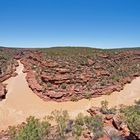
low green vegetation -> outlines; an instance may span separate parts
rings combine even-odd
[[[70,132],[72,133],[72,137],[75,139],[79,139],[79,138],[82,134],[83,131],[88,129],[90,131],[94,134],[94,138],[98,138],[102,136],[103,134],[103,128],[102,117],[97,115],[98,116],[93,117],[89,116],[85,116],[81,113],[77,116],[75,120],[72,121],[71,125],[70,127],[70,123],[68,126],[69,118],[69,116],[67,111],[60,111],[56,110],[51,113],[51,116],[45,117],[51,119],[46,119],[42,120],[36,119],[37,118],[30,116],[32,117],[27,118],[26,123],[23,124],[17,127],[9,127],[8,132],[12,140],[45,140],[49,139],[49,136],[48,136],[51,132],[49,131],[53,131],[49,122],[49,120],[53,120],[56,122],[57,130],[55,135],[57,136],[57,140],[66,140],[67,136],[67,133]],[[71,130],[70,128],[71,126]]]
[[[84,128],[83,129],[84,123],[84,117],[82,113],[78,114],[78,115],[75,120],[73,127],[73,136],[77,137],[75,138],[78,139],[80,137]]]
[[[83,130],[86,130],[84,129],[88,130],[93,134],[94,138],[94,139],[101,138],[99,137],[103,136],[104,132],[103,131],[103,126],[102,117],[97,115],[93,116],[82,116],[84,115],[80,113],[77,117],[74,122],[74,126],[73,131],[74,136],[76,136],[77,140],[81,135]]]
[[[84,98],[90,100],[92,98],[92,94],[90,92],[86,92],[84,95]]]
[[[62,89],[66,89],[67,87],[65,83],[62,83],[61,86]]]
[[[101,135],[102,137],[104,133],[103,130],[103,125],[102,116],[96,115],[94,116],[85,116],[84,120],[85,122],[85,124],[89,130],[93,133],[94,137],[94,139],[97,139],[101,137]]]
[[[8,130],[12,140],[41,140],[47,137],[47,136],[49,132],[50,125],[46,120],[40,121],[39,119],[35,119],[37,118],[30,116],[32,117],[27,118],[26,123],[22,126],[19,127],[21,128],[10,127],[9,130]]]
[[[121,113],[125,114],[124,115],[124,119],[128,125],[128,126],[131,131],[131,132],[135,133],[140,136],[140,100],[136,102],[136,105],[130,106],[127,107],[121,110]]]
[[[101,101],[101,112],[104,114],[115,114],[116,112],[116,108],[108,108],[108,101],[104,100],[105,101]]]

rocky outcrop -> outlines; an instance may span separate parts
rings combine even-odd
[[[101,109],[102,108],[92,107],[86,111],[89,113],[90,113],[91,117],[92,116],[98,115],[103,116],[103,120],[102,120],[104,124],[104,127],[103,128],[105,133],[108,137],[110,139],[123,139],[127,138],[125,139],[127,140],[128,136],[130,139],[131,135],[130,137],[131,134],[130,131],[128,127],[125,123],[123,119],[121,118],[120,114],[115,113],[113,114],[109,113],[111,114],[104,114]]]
[[[90,113],[91,116],[98,115],[96,114],[101,115],[102,114],[99,107],[92,107],[86,111],[89,113]]]
[[[129,129],[123,118],[122,117],[121,115],[122,114],[116,113],[120,111],[116,111],[115,113],[109,113],[107,114],[102,112],[102,109],[98,107],[92,107],[86,111],[89,113],[90,113],[91,116],[99,115],[103,117],[103,120],[102,120],[104,124],[103,128],[105,133],[105,136],[108,136],[109,139],[125,139],[127,140],[127,138],[131,138],[131,134]]]
[[[35,92],[35,91],[40,92],[42,91],[42,88],[38,83],[36,79],[36,76],[34,72],[33,71],[29,71],[27,74],[26,79],[28,83],[30,88]]]

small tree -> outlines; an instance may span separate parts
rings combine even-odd
[[[52,112],[52,116],[56,122],[57,122],[58,126],[59,133],[61,138],[64,138],[65,134],[65,131],[68,119],[69,119],[69,116],[67,111],[61,111],[63,110],[60,111],[56,110]]]
[[[104,114],[115,114],[116,110],[115,106],[114,108],[108,108],[108,101],[104,100],[105,101],[101,101],[101,112]]]
[[[105,99],[104,101],[101,101],[101,112],[105,114],[107,113],[108,109],[108,103]]]
[[[77,124],[76,122],[73,127],[73,130],[72,131],[74,135],[76,138],[77,139],[81,136],[83,129],[83,127],[82,126]]]
[[[85,125],[84,121],[84,117],[82,113],[79,113],[76,118],[74,122],[73,129],[72,131],[74,135],[76,138],[77,139],[81,136],[82,132],[84,129],[84,125]]]

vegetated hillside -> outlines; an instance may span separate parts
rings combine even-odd
[[[17,126],[10,126],[7,130],[3,131],[0,132],[0,139],[5,140],[139,140],[140,138],[140,101],[137,101],[135,105],[127,107],[121,105],[120,108],[108,108],[108,102],[106,101],[102,101],[101,104],[101,108],[93,107],[88,110],[87,111],[91,114],[87,116],[85,116],[81,113],[77,115],[78,116],[74,119],[70,119],[69,115],[67,111],[60,111],[56,110],[51,113],[50,116],[46,116],[43,120],[40,120],[32,116],[28,117],[26,121],[21,124]],[[51,125],[52,120],[54,123],[55,121],[55,125]]]
[[[70,100],[75,101],[84,98],[88,99],[92,97],[96,97],[105,94],[109,94],[114,91],[118,91],[122,90],[124,85],[131,82],[134,78],[140,75],[140,48],[126,49],[108,49],[106,50],[102,49],[71,47],[55,47],[57,48],[52,48],[28,50],[28,54],[26,54],[27,50],[25,52],[26,55],[23,56],[21,60],[25,67],[24,72],[28,72],[26,78],[28,82],[30,88],[39,96],[45,100],[66,101]]]
[[[6,90],[6,86],[1,83],[12,76],[13,76],[17,75],[14,73],[16,69],[15,67],[18,66],[18,62],[17,64],[16,60],[14,60],[14,56],[16,53],[16,49],[12,49],[0,47],[0,100],[4,99],[7,91]]]

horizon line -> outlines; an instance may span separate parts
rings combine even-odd
[[[64,45],[60,46],[56,46],[42,47],[21,47],[7,46],[2,46],[4,45],[0,46],[0,48],[10,48],[23,49],[41,49],[54,48],[63,48],[67,47],[71,48],[69,47],[77,48],[75,47],[80,48],[89,48],[93,49],[91,48],[96,49],[127,49],[140,48],[140,46],[138,47],[139,46],[129,47],[114,47],[108,48],[98,47],[84,46],[78,46],[74,45],[76,46],[66,45],[67,46]]]

